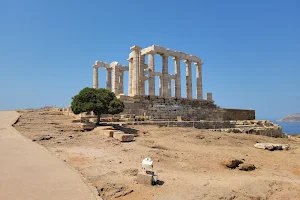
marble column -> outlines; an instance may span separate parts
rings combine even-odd
[[[93,66],[93,88],[98,88],[98,66]]]
[[[164,97],[168,97],[168,75],[169,77],[168,70],[168,55],[164,54],[160,56],[162,56],[162,96]]]
[[[155,62],[154,58],[155,54],[151,52],[151,53],[148,54],[148,94],[151,96],[155,96],[155,78],[154,74],[155,70]]]
[[[171,84],[172,86],[172,80],[169,76],[168,81],[168,97],[171,97],[172,95],[171,88],[172,88]]]
[[[113,64],[112,66],[111,64],[112,70],[112,92],[114,92],[116,96],[119,95],[119,74],[120,76],[119,71],[119,65],[117,64]]]
[[[129,60],[128,58],[129,64],[129,68],[128,77],[129,75],[128,80],[128,96],[131,96],[132,94],[132,81],[133,75],[132,77],[133,71],[133,60],[131,57]]]
[[[163,96],[162,91],[162,76],[159,76],[159,95],[158,96],[162,97]]]
[[[122,70],[120,71],[119,72],[119,94],[123,94],[124,92],[124,71]]]
[[[180,58],[174,57],[173,59],[175,63],[175,97],[177,98],[181,98],[181,80],[180,65]]]
[[[112,90],[112,68],[106,68],[106,89],[110,90],[111,92]]]
[[[198,100],[202,100],[203,98],[202,80],[202,67],[203,63],[199,62],[201,63],[195,63],[196,67],[196,95]]]
[[[213,93],[207,93],[207,95],[206,100],[209,101],[213,101],[212,94]]]
[[[139,55],[139,63],[140,61],[139,70],[139,75],[138,79],[139,83],[138,89],[139,87],[139,94],[141,95],[145,95],[145,72],[144,74],[145,68],[145,55]]]
[[[186,91],[187,99],[192,99],[192,77],[191,62],[187,60],[183,61],[186,63]]]
[[[131,96],[139,95],[139,79],[140,59],[140,52],[141,48],[137,46],[133,46],[132,48],[131,46],[131,50],[133,50],[133,54],[132,67],[132,79]]]

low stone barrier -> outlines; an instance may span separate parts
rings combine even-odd
[[[156,125],[162,127],[191,127],[201,129],[210,129],[227,128],[231,128],[235,127],[235,123],[233,123],[229,121],[135,121],[133,122],[121,122],[121,124],[134,125]]]

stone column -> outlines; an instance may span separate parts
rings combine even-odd
[[[171,97],[172,95],[171,89],[172,87],[171,88],[172,80],[169,76],[168,81],[168,97]]]
[[[133,75],[132,77],[133,71],[132,73],[133,69],[133,60],[131,57],[129,60],[128,58],[129,64],[129,69],[128,76],[129,74],[128,81],[128,96],[131,96],[132,92],[132,81]]]
[[[169,77],[168,70],[168,55],[164,54],[160,56],[162,56],[162,96],[164,97],[168,97],[168,75]]]
[[[207,95],[206,100],[209,101],[213,101],[212,97],[212,93],[207,93]]]
[[[155,78],[154,74],[155,70],[155,62],[154,58],[155,54],[152,52],[148,54],[148,78],[149,76],[148,81],[148,94],[151,96],[155,96]]]
[[[133,55],[132,68],[132,84],[131,91],[132,89],[131,96],[139,95],[139,78],[140,60],[140,52],[141,48],[137,46],[133,46],[132,48],[131,46],[131,50],[133,50]]]
[[[163,96],[162,91],[162,76],[159,76],[159,95],[158,96],[162,97]]]
[[[122,70],[120,71],[119,72],[119,94],[123,94],[124,92],[124,71]]]
[[[192,73],[191,66],[191,62],[187,60],[183,61],[186,63],[186,91],[187,99],[192,99],[192,76],[191,71]]]
[[[173,59],[175,62],[175,97],[177,98],[181,98],[181,80],[180,65],[180,59],[176,57],[173,58]]]
[[[119,75],[120,77],[119,70],[119,65],[116,63],[115,63],[111,66],[112,68],[112,92],[114,92],[116,96],[119,95]]]
[[[140,61],[139,70],[139,79],[138,77],[139,84],[138,89],[139,87],[139,94],[141,95],[145,95],[145,72],[144,74],[145,66],[145,55],[139,55],[139,63]]]
[[[106,68],[106,72],[107,70],[106,75],[106,88],[111,91],[112,91],[112,68]]]
[[[203,98],[202,82],[202,67],[203,63],[195,63],[196,67],[196,95],[198,100],[202,100]]]
[[[93,88],[98,88],[98,66],[93,66]]]

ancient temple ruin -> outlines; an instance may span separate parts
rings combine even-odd
[[[179,116],[186,120],[232,120],[255,119],[255,110],[227,109],[222,109],[215,105],[212,97],[212,93],[207,93],[206,99],[203,99],[202,76],[202,69],[203,63],[199,57],[159,46],[153,45],[143,49],[138,46],[133,46],[129,49],[133,50],[129,55],[128,61],[130,65],[124,66],[115,61],[109,64],[106,62],[96,61],[93,67],[93,88],[98,88],[98,69],[101,67],[106,69],[106,88],[114,93],[125,102],[125,110],[124,114],[141,115],[148,115],[155,119],[175,120]],[[181,60],[185,62],[186,85],[185,89],[186,94],[186,98],[182,98],[181,79]],[[157,71],[155,67],[155,54],[162,56],[162,71]],[[128,94],[124,94],[124,72],[128,70]],[[196,66],[196,86],[192,85],[192,65]],[[169,64],[169,57],[172,57],[174,61],[174,74],[169,74],[169,68],[173,66]],[[159,77],[159,91],[156,93],[155,77]],[[193,89],[195,89],[197,99],[193,99]],[[145,81],[148,81],[148,91],[145,90]],[[172,87],[174,92],[174,96],[172,96]],[[148,61],[145,64],[146,56]],[[172,80],[174,80],[174,84],[172,86]]]
[[[186,66],[186,89],[187,99],[192,99],[193,86],[192,85],[192,63],[194,63],[196,67],[196,93],[197,99],[201,100],[203,99],[202,78],[202,63],[199,57],[180,52],[155,45],[142,49],[141,47],[135,46],[131,47],[132,52],[130,54],[128,59],[129,63],[129,67],[120,65],[119,63],[114,61],[110,65],[105,62],[97,61],[93,67],[94,71],[93,87],[98,89],[98,68],[102,67],[107,70],[106,81],[106,87],[117,95],[124,93],[124,71],[129,71],[128,86],[128,96],[145,95],[145,81],[148,81],[148,95],[155,96],[155,76],[159,77],[159,96],[167,98],[171,98],[171,79],[175,81],[174,89],[176,98],[182,98],[181,93],[181,82],[180,61],[183,60]],[[154,56],[156,53],[162,57],[162,71],[158,73],[155,69],[155,65]],[[172,57],[174,61],[174,74],[168,74],[169,68],[168,58]],[[148,56],[148,64],[145,63],[145,57]]]

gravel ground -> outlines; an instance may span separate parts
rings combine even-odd
[[[190,128],[171,128],[152,126],[136,126],[126,127],[132,132],[138,132],[140,136],[136,137],[134,142],[122,143],[112,138],[105,137],[102,131],[96,130],[84,132],[77,123],[72,122],[72,118],[55,111],[45,110],[27,110],[19,111],[22,115],[15,127],[22,134],[43,146],[85,177],[87,181],[94,185],[103,199],[112,199],[117,198],[121,200],[143,199],[168,200],[183,199],[187,200],[200,199],[246,199],[258,200],[265,199],[300,199],[300,142],[285,139],[254,135],[212,132]],[[161,185],[151,186],[141,185],[136,182],[136,176],[141,167],[141,161],[148,156],[154,161],[154,170],[158,175]],[[291,145],[292,149],[287,151],[268,151],[254,148],[255,142],[286,143]],[[245,171],[228,168],[223,164],[232,159],[238,159],[247,164],[253,164],[257,168],[253,171]]]

